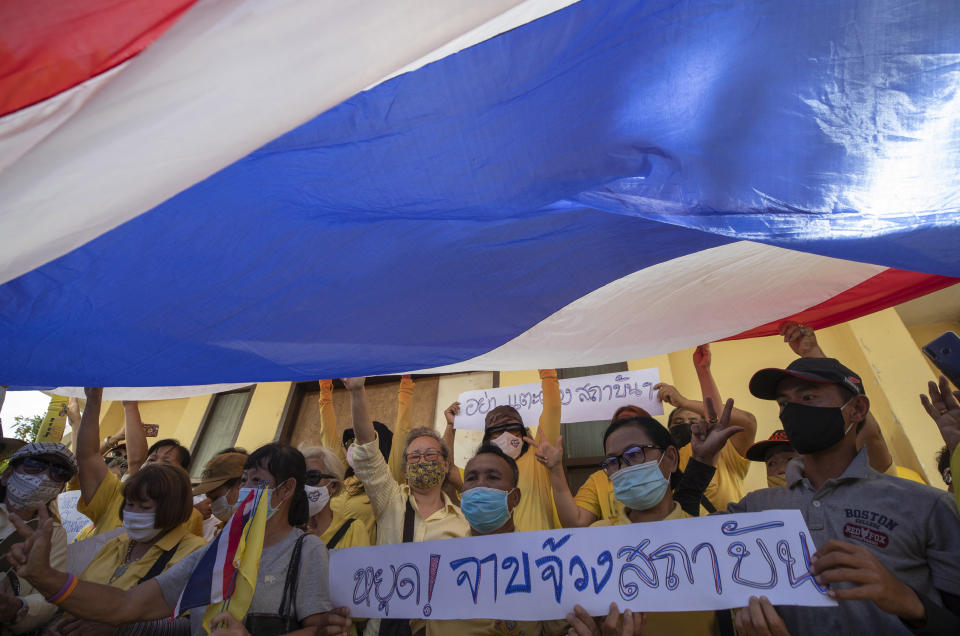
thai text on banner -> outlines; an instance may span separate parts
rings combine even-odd
[[[347,606],[354,617],[451,619],[494,618],[513,620],[546,620],[562,618],[578,603],[593,615],[605,615],[611,602],[635,611],[695,611],[747,606],[750,596],[764,594],[774,605],[835,606],[810,573],[810,555],[816,550],[799,510],[772,511],[613,526],[516,533],[330,551],[330,572],[339,578],[329,586],[334,606]]]
[[[617,408],[627,405],[634,405],[644,409],[653,416],[663,414],[663,406],[656,398],[656,391],[652,388],[660,382],[658,368],[645,369],[559,380],[562,409],[562,423],[570,423],[610,419]],[[485,415],[498,406],[509,405],[517,409],[526,424],[530,426],[536,425],[542,412],[542,390],[540,382],[492,389],[466,391],[459,396],[460,413],[455,420],[455,428],[480,430],[484,428]]]

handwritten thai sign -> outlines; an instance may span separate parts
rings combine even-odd
[[[59,494],[57,500],[58,509],[62,525],[67,533],[68,543],[72,543],[80,531],[85,527],[91,523],[90,519],[77,510],[78,501],[81,494],[81,490],[73,490]]]
[[[354,617],[455,619],[494,618],[517,620],[547,620],[561,618],[578,603],[593,615],[605,615],[611,602],[636,611],[681,611],[714,610],[748,605],[749,596],[763,594],[774,604],[828,606],[835,604],[809,573],[810,557],[815,549],[799,510],[771,511],[605,527],[517,533],[330,551],[330,569],[340,577],[330,588],[334,606],[347,606]],[[352,585],[343,584],[347,572]]]
[[[646,369],[559,380],[562,410],[561,422],[568,423],[610,419],[617,408],[626,405],[636,405],[653,415],[663,414],[663,406],[656,398],[656,391],[652,389],[659,381],[658,368]],[[536,425],[542,412],[543,398],[541,384],[536,383],[491,389],[467,391],[461,394],[459,398],[461,409],[455,420],[455,428],[480,430],[484,429],[484,419],[487,413],[498,406],[509,405],[516,408],[527,425]]]

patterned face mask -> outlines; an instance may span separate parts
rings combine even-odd
[[[438,460],[423,460],[416,463],[408,463],[406,467],[406,480],[409,485],[420,490],[427,490],[436,486],[442,483],[445,476],[445,471],[442,463]]]
[[[60,493],[63,484],[50,479],[46,472],[34,475],[14,471],[8,479],[6,487],[6,502],[8,506],[18,510],[30,510],[46,504]]]

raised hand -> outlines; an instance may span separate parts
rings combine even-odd
[[[765,596],[758,597],[752,596],[749,601],[749,606],[736,610],[735,625],[737,636],[790,636],[784,622],[770,602]]]
[[[20,535],[26,541],[12,545],[8,554],[8,559],[15,568],[18,576],[35,583],[39,578],[49,570],[50,554],[50,547],[53,523],[45,506],[40,506],[37,513],[39,524],[36,530],[31,529],[17,513],[10,512],[9,518]]]
[[[562,435],[554,445],[544,441],[536,442],[532,439],[528,437],[523,437],[526,442],[536,449],[536,459],[549,469],[553,469],[555,466],[562,465],[563,452],[562,439]]]
[[[355,391],[363,388],[365,383],[365,377],[353,377],[351,378],[342,378],[342,381],[345,387],[348,391]]]
[[[694,351],[693,356],[693,362],[696,368],[701,369],[710,369],[712,358],[709,344],[699,345]]]
[[[786,321],[779,326],[779,332],[784,338],[784,342],[788,343],[792,350],[800,357],[826,357],[820,348],[814,330],[807,326],[799,324],[793,321]]]
[[[683,406],[687,401],[686,399],[674,386],[667,383],[659,383],[654,385],[653,389],[658,391],[657,396],[658,401],[663,402],[678,408]]]
[[[727,399],[722,412],[718,417],[713,401],[710,397],[706,397],[703,403],[708,417],[692,425],[691,430],[691,450],[692,456],[703,463],[715,466],[719,454],[723,447],[732,436],[744,430],[742,426],[730,426],[730,419],[734,402],[733,398]]]
[[[939,379],[939,384],[932,382],[928,382],[929,399],[926,395],[920,394],[921,402],[929,416],[934,420],[938,427],[951,455],[960,441],[960,405],[958,401],[960,397],[960,392],[951,392],[947,378],[941,375]]]
[[[460,403],[457,401],[452,404],[444,411],[444,415],[447,423],[450,427],[454,425],[455,417],[459,414],[460,410]]]

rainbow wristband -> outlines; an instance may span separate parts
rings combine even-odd
[[[45,599],[46,601],[55,605],[58,605],[71,595],[74,591],[78,584],[79,579],[69,572],[67,578],[62,588],[55,594]]]

